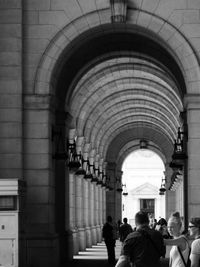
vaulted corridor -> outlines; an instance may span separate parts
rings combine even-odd
[[[140,210],[146,210],[151,219],[163,217],[167,220],[172,212],[179,211],[183,230],[187,230],[189,219],[200,215],[200,26],[200,0],[0,0],[0,193],[0,265],[7,267],[59,267],[68,263],[78,266],[102,266],[105,262],[105,248],[102,242],[102,229],[108,215],[112,216],[115,223],[123,219],[122,212],[126,213],[131,220],[132,227],[135,227],[134,214]],[[146,182],[133,188],[129,196],[132,201],[128,208],[123,198],[127,195],[124,182],[126,177],[122,170],[126,158],[132,153],[145,149],[158,155],[163,164],[162,174],[159,178],[161,183],[159,188],[153,184],[153,178],[146,172]],[[140,176],[136,172],[129,178],[138,182]],[[91,253],[100,259],[81,259]],[[147,164],[145,159],[141,166],[145,168]]]

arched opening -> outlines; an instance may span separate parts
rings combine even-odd
[[[55,93],[54,100],[55,108],[52,121],[55,128],[61,129],[63,141],[70,135],[70,130],[74,129],[74,136],[79,143],[78,151],[88,158],[98,182],[103,182],[103,173],[108,174],[113,191],[106,193],[107,214],[111,212],[114,219],[118,219],[121,212],[119,202],[121,198],[116,199],[116,173],[123,161],[125,156],[133,148],[137,148],[136,141],[145,138],[166,157],[166,162],[169,163],[173,152],[173,142],[176,135],[176,129],[183,124],[179,116],[183,108],[183,96],[186,90],[183,76],[179,67],[172,55],[154,38],[148,37],[147,33],[138,33],[130,25],[125,29],[119,25],[119,29],[114,30],[106,24],[104,33],[94,30],[88,31],[86,35],[80,36],[65,50],[56,65],[51,83]],[[81,185],[77,186],[77,178],[75,173],[70,175],[64,162],[54,161],[56,226],[60,236],[61,258],[66,256],[65,251],[73,250],[73,254],[96,242],[100,235],[102,224],[106,216],[105,210],[100,220],[95,214],[98,206],[96,198],[98,194],[96,185],[91,184],[85,189],[85,180],[81,179]],[[88,201],[87,216],[83,214],[83,202],[79,199],[84,199],[85,193],[87,189],[93,199]],[[90,221],[87,231],[84,227],[85,221]],[[93,215],[89,216],[92,208]]]
[[[135,213],[141,210],[147,212],[148,212],[150,218],[155,219],[159,219],[159,217],[166,218],[166,211],[165,194],[160,194],[160,190],[161,186],[165,186],[165,173],[164,175],[165,167],[163,161],[158,154],[153,151],[149,149],[140,149],[134,151],[127,156],[124,161],[122,167],[123,174],[122,177],[122,186],[123,190],[122,195],[122,218],[126,217],[134,229],[135,223],[134,219]]]

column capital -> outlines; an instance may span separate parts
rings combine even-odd
[[[200,109],[200,95],[198,94],[188,94],[184,96],[184,107],[188,109]]]
[[[82,135],[81,137],[78,137],[76,143],[76,147],[77,153],[80,153],[81,152],[82,154],[83,150],[85,139]]]
[[[76,135],[76,129],[69,129],[69,141],[74,141],[74,139]]]
[[[85,143],[84,148],[84,153],[89,153],[89,152],[91,148],[91,143]]]

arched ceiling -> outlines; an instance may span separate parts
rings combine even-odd
[[[57,81],[56,88],[56,93],[58,109],[62,110],[65,105],[65,111],[70,113],[73,119],[71,124],[71,128],[77,128],[77,136],[84,136],[86,142],[96,154],[101,161],[113,162],[121,164],[123,157],[130,151],[138,148],[137,146],[133,146],[131,142],[136,140],[145,139],[155,144],[155,146],[166,161],[170,160],[173,150],[173,144],[177,133],[177,129],[182,123],[179,116],[183,108],[182,99],[186,90],[183,76],[174,56],[172,51],[171,55],[164,44],[154,36],[141,30],[137,32],[129,26],[113,28],[107,25],[98,30],[92,30],[84,36],[79,36],[63,53],[54,74],[54,80]]]
[[[79,78],[73,91],[70,98],[70,112],[73,116],[74,120],[73,124],[77,130],[78,136],[84,136],[87,143],[91,143],[92,147],[100,157],[112,162],[120,162],[123,157],[122,150],[124,155],[131,149],[133,150],[139,147],[131,145],[131,141],[136,140],[145,139],[154,143],[159,147],[161,153],[169,160],[173,151],[173,142],[176,137],[177,129],[181,125],[179,115],[183,108],[181,97],[177,83],[172,74],[164,65],[151,57],[140,54],[127,52],[123,55],[114,53],[112,59],[102,60],[95,65]],[[126,145],[130,142],[130,146]]]

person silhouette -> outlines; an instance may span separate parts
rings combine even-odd
[[[102,231],[102,236],[105,242],[107,249],[108,258],[108,262],[109,264],[114,265],[115,263],[115,243],[116,241],[114,233],[114,229],[112,221],[112,217],[110,216],[107,217],[107,221],[104,225]]]

